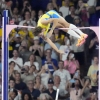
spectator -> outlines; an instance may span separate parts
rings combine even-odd
[[[31,94],[32,99],[36,99],[35,100],[39,98],[40,94],[40,91],[38,89],[34,89],[34,84],[32,80],[28,80],[30,81],[27,81],[27,89],[23,90],[22,94],[23,93],[27,93]]]
[[[8,11],[9,18],[13,17],[12,16],[12,14],[11,9],[13,4],[12,0],[10,0],[6,3],[7,2],[4,2],[5,6],[6,7],[2,9],[7,9]]]
[[[41,77],[41,83],[45,86],[43,87],[48,88],[48,82],[49,78],[53,77],[52,76],[48,68],[45,67],[47,66],[42,66],[41,71],[36,75],[40,75]]]
[[[1,0],[0,3],[0,9],[2,9],[6,8],[6,6],[5,1],[3,1]]]
[[[33,10],[31,12],[31,20],[37,22],[36,16],[36,12],[37,11]]]
[[[29,49],[32,53],[33,52],[34,55],[39,57],[43,57],[43,46],[39,45],[39,37],[34,37],[34,45],[32,47],[31,45]]]
[[[14,32],[14,38],[12,40],[13,42],[10,42],[10,44],[13,48],[14,49],[18,50],[20,46],[21,42],[21,38],[19,34],[17,33],[15,34]],[[10,40],[10,41],[11,41],[11,40]]]
[[[94,6],[96,6],[96,1],[94,0],[90,1],[92,0],[88,0],[87,4],[88,4],[89,7]]]
[[[76,26],[81,27],[82,23],[81,18],[78,16],[74,16],[74,20],[73,21]]]
[[[31,13],[28,11],[27,10],[24,14],[25,19],[20,22],[19,25],[23,25],[26,21],[28,25],[31,26],[35,27],[36,26],[36,22],[31,20]],[[29,30],[30,30],[30,29],[29,28]]]
[[[79,0],[78,2],[78,6],[75,13],[78,14],[79,14],[84,6],[84,4],[82,0]]]
[[[19,15],[19,11],[17,7],[14,7],[12,11],[12,15],[13,13],[12,17],[15,17]]]
[[[88,76],[90,77],[91,81],[91,85],[93,86],[97,86],[96,78],[97,74],[98,69],[99,71],[98,60],[99,60],[97,56],[94,56],[93,59],[93,63],[89,68],[87,75]]]
[[[91,40],[89,45],[89,49],[91,58],[95,55],[97,55],[98,57],[99,53],[99,41],[97,36]]]
[[[22,58],[19,57],[19,54],[17,50],[13,50],[13,57],[9,59],[9,62],[13,61],[17,64],[16,65],[14,69],[18,71],[19,72],[20,72],[23,65],[23,61]]]
[[[65,0],[65,5],[59,8],[59,11],[62,12],[64,19],[65,17],[65,16],[69,15],[69,0]]]
[[[60,6],[61,8],[62,2],[61,0],[52,0],[53,5],[56,10],[58,11],[59,9]]]
[[[54,100],[55,100],[56,96],[56,92],[53,88],[54,83],[52,78],[49,78],[48,83],[48,89],[45,91],[43,92],[46,93],[52,97],[53,99]]]
[[[35,65],[36,66],[36,70],[38,70],[39,72],[40,67],[39,69],[39,64],[36,60],[36,58],[34,54],[31,54],[29,57],[29,61],[25,62],[24,65],[25,66],[26,65],[30,67],[31,65]]]
[[[33,65],[28,69],[30,70],[23,69],[22,71],[22,75],[21,76],[23,80],[24,83],[25,81],[25,83],[29,80],[35,81],[35,77],[37,73],[37,71],[35,65]]]
[[[11,61],[9,64],[9,77],[13,77],[13,73],[15,66],[16,65],[14,61]]]
[[[15,78],[15,74],[19,72],[16,70],[15,69],[12,73],[11,77],[9,77],[9,79],[12,78],[16,79]]]
[[[31,75],[31,74],[35,76],[36,76],[38,71],[37,70],[35,65],[32,65],[29,70],[29,74]]]
[[[27,11],[31,12],[32,8],[31,10],[31,5],[30,5],[28,0],[24,0],[23,4],[22,15],[23,15],[25,11]]]
[[[41,91],[39,92],[43,92],[45,89],[45,88],[41,81],[41,76],[37,75],[35,79],[34,89],[37,89]]]
[[[21,43],[21,44],[19,48],[19,52],[21,52],[25,50],[28,50],[28,42],[25,40],[24,39]]]
[[[22,100],[32,100],[32,98],[30,93],[23,93],[22,96]]]
[[[39,10],[38,13],[38,18],[39,18],[44,14],[43,10]]]
[[[9,92],[9,96],[10,100],[21,100],[21,95],[17,93],[17,90],[13,89],[15,90],[13,90]]]
[[[69,52],[68,56],[67,57],[66,61],[64,61],[64,68],[68,70],[70,73],[73,78],[73,76],[74,74],[77,68],[78,70],[79,66],[79,63],[76,59],[74,53],[75,52]]]
[[[65,54],[60,54],[60,60],[61,60],[65,61],[67,57],[69,52],[71,52],[69,51],[73,49],[72,48],[70,40],[68,36],[65,36],[64,41],[64,45],[61,45],[59,49],[65,52]]]
[[[52,100],[52,97],[46,93],[41,93],[40,98],[39,96],[39,100]]]
[[[21,18],[19,11],[17,7],[14,7],[12,11],[12,20],[13,20],[15,24],[20,24],[18,23],[22,20],[22,16]]]
[[[86,100],[91,100],[89,99],[94,100],[98,100],[98,98],[97,94],[95,90],[90,90],[90,97]]]
[[[66,85],[62,84],[61,85],[61,81],[60,76],[56,75],[54,77],[54,84],[53,89],[55,90],[59,89],[59,94],[61,99],[65,100],[68,96],[68,91],[66,89]]]
[[[18,31],[18,35],[19,33],[23,41],[24,40],[28,41],[28,46],[31,46],[29,45],[33,43],[33,40],[34,36],[32,31],[27,29],[28,28],[21,28],[19,32]],[[23,26],[27,26],[29,25],[25,22],[24,24],[23,22]]]
[[[84,91],[83,94],[84,99],[87,100],[91,95],[90,96],[91,91],[90,93],[91,89],[91,81],[89,77],[84,77],[84,81],[83,84],[85,84],[86,81],[89,80],[89,84],[88,82],[87,86]],[[85,85],[83,85],[83,86],[84,86]]]
[[[58,70],[54,72],[53,76],[57,75],[60,76],[61,80],[61,84],[65,84],[64,85],[71,79],[69,71],[68,71],[64,69],[63,70],[64,62],[63,61],[59,61],[58,63],[59,69]]]
[[[80,69],[77,69],[75,72],[74,76],[73,74],[73,79],[71,80],[76,79],[78,79],[83,87],[84,85],[84,81],[82,80],[84,80],[81,74]],[[89,78],[88,77],[88,79],[89,79]],[[90,81],[89,82],[90,84]]]
[[[100,13],[100,1],[98,0],[97,1],[96,6],[96,10],[97,22],[97,26],[99,24],[98,21],[99,23]]]
[[[47,67],[51,73],[52,75],[54,71],[57,70],[58,64],[57,65],[57,60],[51,58],[51,49],[47,49],[46,51],[46,55],[45,59],[42,60],[42,65],[48,64],[47,65]]]
[[[80,16],[80,17],[85,24],[85,25],[89,25],[88,21],[89,17],[89,13],[87,7],[83,2],[84,1],[80,0],[78,2],[78,9],[76,10],[76,14],[79,14]]]
[[[73,24],[74,23],[75,11],[75,7],[74,6],[70,6],[70,14],[66,16],[65,15],[65,20],[68,22]]]
[[[46,11],[53,10],[54,9],[53,4],[54,3],[50,2],[47,4],[47,8]]]
[[[21,43],[20,47],[19,48],[20,57],[23,59],[23,63],[26,63],[24,62],[28,61],[29,56],[33,53],[28,50],[29,48],[28,49],[28,44],[26,40],[23,40]]]
[[[15,89],[15,82],[14,78],[10,78],[9,83],[9,91],[13,91],[11,90]]]
[[[21,77],[20,73],[16,73],[15,76],[15,89],[19,90],[20,91],[21,91],[27,88],[26,84],[25,83],[21,81]]]
[[[76,78],[74,85],[75,85],[73,90],[73,88],[68,89],[70,90],[70,99],[75,100],[81,100],[83,97],[83,93],[85,89],[87,86],[87,84],[90,82],[88,80],[86,81],[84,87],[82,88],[79,80],[77,79]],[[69,82],[69,84],[70,84],[70,83]],[[69,87],[70,87],[70,86],[69,85]]]
[[[57,29],[55,29],[54,32],[55,37],[55,41],[59,43],[59,44],[63,44],[64,39],[64,35],[61,33],[63,32]]]
[[[9,37],[9,56],[11,59],[13,55],[12,54],[12,53],[15,47],[16,50],[17,49],[18,49],[20,45],[21,39],[17,31],[18,31],[18,29],[14,29],[10,32]]]

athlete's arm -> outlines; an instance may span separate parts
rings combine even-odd
[[[45,37],[45,41],[57,52],[62,54],[63,53],[65,52],[59,50],[53,42],[47,37]]]

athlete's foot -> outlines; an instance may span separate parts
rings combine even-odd
[[[81,40],[82,39],[78,39],[76,46],[80,46]]]
[[[80,46],[85,43],[85,39],[83,39],[79,45]]]
[[[86,39],[88,36],[87,34],[82,34],[81,37],[82,38]]]
[[[84,42],[85,44],[85,39],[84,38],[80,38],[79,40],[78,38],[78,44],[77,42],[76,46],[81,46]]]

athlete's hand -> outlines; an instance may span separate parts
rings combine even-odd
[[[56,51],[61,54],[64,54],[65,52],[60,50]]]

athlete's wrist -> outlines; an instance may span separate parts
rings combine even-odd
[[[55,28],[51,28],[52,32],[54,29]]]

